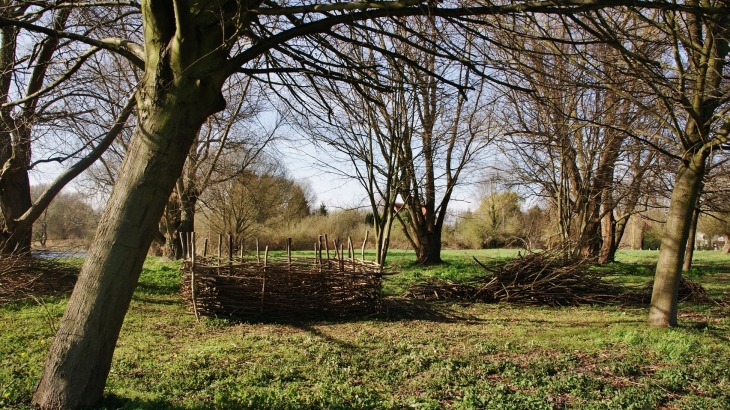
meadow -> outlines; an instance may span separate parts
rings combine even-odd
[[[196,322],[188,307],[179,297],[180,263],[151,258],[147,261],[118,342],[102,409],[443,409],[730,409],[730,309],[716,304],[680,304],[680,327],[676,329],[650,329],[645,326],[648,307],[624,305],[555,308],[444,302],[422,302],[401,297],[409,285],[433,276],[452,281],[466,280],[483,273],[471,256],[488,263],[517,256],[514,250],[444,251],[445,265],[426,269],[414,264],[412,252],[394,250],[389,256],[392,269],[403,273],[386,278],[384,310],[377,315],[340,320],[315,319],[288,323],[245,323],[208,317]],[[68,299],[65,295],[17,301],[0,306],[0,408],[27,408],[48,347]],[[718,300],[730,294],[730,256],[712,252],[697,252],[693,270],[688,274]],[[612,280],[639,285],[651,279],[658,251],[624,251],[619,253]]]

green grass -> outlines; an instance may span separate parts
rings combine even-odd
[[[198,324],[178,296],[180,265],[151,258],[145,266],[119,340],[107,386],[107,396],[100,409],[400,409],[407,408],[430,409],[538,409],[547,408],[612,409],[730,409],[730,319],[728,310],[712,306],[681,305],[680,328],[667,330],[649,329],[644,325],[648,309],[632,307],[530,308],[503,305],[431,303],[419,305],[393,297],[388,309],[379,316],[344,321],[296,323],[239,323],[217,319],[204,319]],[[27,408],[54,330],[65,308],[66,298],[54,298],[41,305],[31,301],[0,308],[0,408]],[[508,258],[514,253],[503,251],[445,251],[446,266],[420,270],[410,255],[390,255],[390,261],[403,269],[405,278],[392,277],[393,296],[402,285],[431,276],[456,279],[479,273],[470,257],[473,253],[481,260]],[[618,256],[626,277],[648,280],[655,258],[635,252]],[[730,260],[708,257],[706,272],[698,278],[728,292],[730,284],[719,280],[730,274]]]
[[[473,258],[485,265],[507,261],[517,255],[518,249],[488,249],[486,250],[443,250],[441,256],[444,264],[435,266],[422,266],[416,262],[415,253],[411,250],[394,250],[389,253],[387,261],[391,271],[398,271],[399,275],[386,277],[384,284],[384,295],[400,295],[406,292],[409,286],[415,283],[425,281],[431,278],[436,278],[449,281],[462,282],[484,274],[484,270],[475,262]],[[370,257],[374,260],[374,254]]]

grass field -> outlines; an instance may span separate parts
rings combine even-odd
[[[681,305],[680,328],[664,330],[646,328],[646,307],[525,308],[506,305],[418,303],[398,297],[409,284],[433,276],[456,281],[480,274],[471,256],[486,262],[514,257],[515,252],[508,250],[485,251],[444,251],[445,266],[423,269],[412,263],[413,253],[395,251],[389,256],[394,268],[405,273],[389,278],[384,288],[389,297],[386,309],[377,316],[341,321],[318,321],[295,323],[241,323],[209,318],[197,323],[177,295],[180,275],[179,264],[152,259],[147,262],[118,343],[102,409],[219,409],[232,408],[275,409],[440,409],[537,409],[562,408],[599,409],[730,409],[730,311],[714,305]],[[67,301],[64,296],[0,306],[0,408],[27,408],[49,344]],[[699,252],[691,276],[718,297],[730,291],[730,257],[713,252]],[[651,279],[657,251],[620,252],[616,280],[628,283],[642,283]]]

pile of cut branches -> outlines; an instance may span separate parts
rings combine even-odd
[[[476,261],[489,273],[466,283],[458,284],[435,280],[425,284],[416,285],[409,290],[409,296],[421,299],[452,299],[493,303],[504,302],[525,305],[558,306],[608,303],[616,300],[622,292],[622,288],[603,280],[604,273],[590,269],[590,261],[572,256],[563,249],[527,254],[507,262],[488,266]]]
[[[55,260],[34,258],[29,255],[14,257],[3,257],[0,261],[0,304],[41,297],[70,293],[76,281],[76,276],[78,269],[70,267]]]
[[[678,300],[684,302],[688,302],[700,304],[707,303],[717,303],[717,301],[711,298],[703,287],[699,284],[683,276],[681,278],[678,293]],[[653,281],[649,281],[640,288],[635,290],[625,292],[622,296],[622,302],[637,304],[650,304],[653,288]]]

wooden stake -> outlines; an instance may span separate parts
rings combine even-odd
[[[180,239],[181,247],[181,255],[184,261],[186,259],[185,252],[185,241],[184,236],[182,232],[179,232],[178,234]]]
[[[243,261],[243,257],[244,241],[245,240],[241,239],[240,246],[240,257],[242,263]]]
[[[186,234],[188,238],[188,254],[189,258],[192,258],[193,249],[194,245],[192,244],[193,240],[192,232],[191,232],[186,233]]]
[[[322,264],[322,235],[319,235],[318,238],[318,259]]]
[[[209,239],[207,238],[205,238],[204,243],[204,247],[202,256],[205,257],[207,254],[208,243]]]
[[[369,230],[367,230],[366,233],[361,250],[361,261],[365,261],[364,257],[365,253],[365,249],[369,234]]]
[[[266,246],[265,249],[264,266],[264,268],[266,268],[268,263],[268,246]]]
[[[330,257],[330,255],[328,245],[328,236],[326,233],[324,236],[324,245],[325,247],[327,260],[329,261]]]
[[[338,250],[338,240],[336,237],[334,240],[333,238],[333,242],[335,253],[335,259],[339,260],[340,258]]]
[[[230,265],[232,264],[233,250],[233,240],[232,235],[229,234],[228,237],[228,264]]]
[[[292,238],[287,238],[286,244],[287,254],[288,266],[291,271],[292,255],[291,250]]]
[[[343,245],[340,245],[339,252],[339,268],[340,272],[344,271],[344,256]]]
[[[348,258],[352,260],[354,260],[354,253],[353,244],[350,236],[348,236]]]
[[[218,238],[218,250],[217,261],[219,266],[221,265],[221,261],[222,245],[222,234],[219,233]]]
[[[256,247],[256,257],[257,263],[260,263],[260,255],[259,246],[259,242],[258,238],[255,239]]]
[[[196,321],[200,322],[200,318],[199,313],[197,307],[196,295],[195,282],[195,259],[194,240],[193,242],[193,250],[191,260],[191,291],[192,303]],[[191,233],[193,238],[194,239],[194,233]]]

